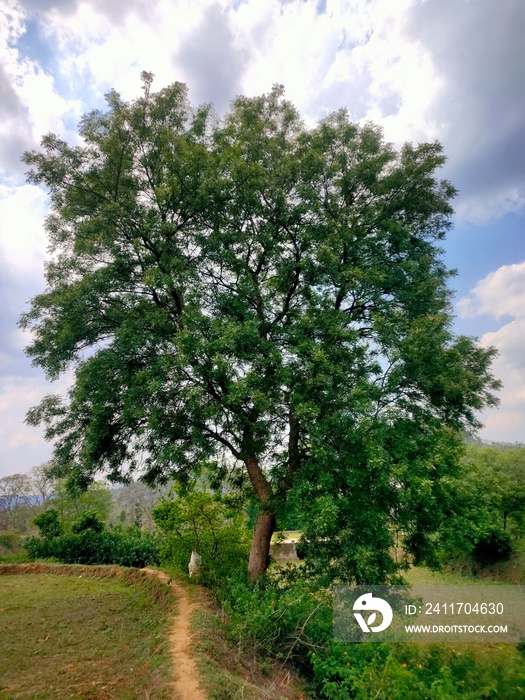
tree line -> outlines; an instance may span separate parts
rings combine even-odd
[[[0,478],[0,531],[13,531],[23,535],[35,530],[34,519],[47,510],[52,509],[56,510],[61,522],[67,529],[85,512],[94,511],[102,522],[125,525],[134,525],[147,529],[153,529],[152,511],[159,499],[160,490],[150,488],[138,482],[116,488],[104,482],[95,482],[84,492],[71,492],[64,480],[58,480],[49,474],[49,463],[32,468],[28,473],[10,475]]]

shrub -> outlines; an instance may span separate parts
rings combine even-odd
[[[161,559],[186,573],[192,550],[198,551],[202,558],[199,576],[200,582],[215,590],[220,589],[231,574],[246,567],[250,543],[250,532],[246,527],[244,518],[230,508],[223,500],[208,493],[195,491],[188,494],[179,496],[176,500],[165,499],[153,510],[154,521],[165,536],[161,551]]]
[[[505,531],[495,529],[490,531],[484,536],[480,538],[474,547],[472,555],[476,562],[483,566],[486,566],[507,560],[512,556],[514,549],[512,541],[510,537]]]
[[[91,509],[92,510],[85,511],[73,524],[71,529],[74,534],[78,534],[86,531],[90,531],[100,533],[104,530],[105,527],[103,522],[95,510]]]
[[[370,700],[374,698],[391,698],[395,700],[449,700],[487,698],[519,698],[518,689],[521,672],[519,659],[509,658],[505,649],[494,651],[492,657],[482,656],[467,648],[459,652],[445,646],[434,646],[402,644],[394,645],[375,643],[348,645],[331,642],[323,649],[311,653],[313,673],[311,682],[314,696],[328,700]]]
[[[131,567],[141,567],[151,564],[159,564],[158,550],[156,538],[149,533],[105,532],[98,532],[89,528],[82,531],[49,539],[32,537],[25,540],[24,545],[28,552],[31,559],[54,558],[64,563],[73,564],[113,564]]]
[[[375,643],[343,644],[333,639],[331,592],[321,591],[298,577],[273,578],[251,585],[241,575],[230,578],[223,590],[223,606],[229,618],[229,634],[245,654],[252,653],[293,663],[309,683],[310,696],[324,700],[371,700],[375,698],[390,698],[394,700],[472,700],[479,698],[521,698],[518,690],[522,677],[522,659],[507,648],[492,649],[490,655],[466,647],[459,652],[444,645],[393,644]]]
[[[292,661],[305,672],[311,667],[307,656],[311,649],[325,643],[332,635],[332,611],[329,592],[317,590],[303,580],[286,579],[282,577],[261,579],[253,585],[248,584],[246,574],[239,572],[227,580],[222,591],[222,603],[230,621],[229,632],[237,643],[253,653],[275,657]]]
[[[41,536],[47,539],[51,539],[59,536],[62,534],[63,530],[62,526],[59,520],[58,511],[55,509],[49,509],[39,514],[33,521],[33,522],[39,529]]]

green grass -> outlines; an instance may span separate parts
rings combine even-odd
[[[0,564],[8,564],[29,563],[31,560],[26,550],[20,550],[15,552],[0,552]]]
[[[402,573],[404,579],[411,585],[488,585],[496,582],[471,575],[456,572],[442,571],[433,571],[425,567],[412,567],[407,571]]]
[[[93,578],[86,574],[87,567],[71,567],[76,575],[36,574],[34,573],[0,575],[0,700],[48,700],[67,698],[82,700],[128,700],[135,698],[162,700],[173,696],[170,687],[170,659],[167,638],[167,629],[173,600],[169,587],[131,571],[118,578]]]
[[[407,572],[403,572],[403,576],[411,585],[443,584],[447,585],[464,584],[481,584],[485,585],[496,582],[511,584],[525,584],[525,541],[515,543],[516,550],[513,556],[509,560],[483,568],[476,566],[472,559],[467,556],[453,560],[450,565],[440,571],[432,571],[424,567],[411,567]]]

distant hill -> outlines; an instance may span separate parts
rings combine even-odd
[[[481,447],[493,447],[502,449],[517,448],[521,448],[525,447],[525,443],[517,442],[519,441],[514,442],[496,441],[484,440],[471,436],[466,436],[465,440],[467,444],[473,444],[477,445]]]

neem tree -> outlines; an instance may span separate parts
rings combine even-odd
[[[399,153],[384,141],[378,126],[352,124],[342,109],[308,130],[279,87],[260,97],[235,99],[228,114],[219,120],[207,105],[192,109],[185,86],[178,82],[156,93],[150,90],[152,75],[144,73],[144,96],[126,104],[114,91],[107,96],[108,110],[90,112],[80,124],[83,145],[72,147],[52,134],[42,140],[43,151],[24,154],[31,182],[49,187],[52,208],[46,224],[50,243],[46,291],[34,298],[20,324],[34,333],[27,352],[52,380],[73,365],[76,376],[67,402],[49,395],[27,415],[31,424],[45,424],[48,439],[55,440],[54,472],[79,486],[87,486],[99,471],[118,481],[140,472],[145,482],[190,478],[200,463],[228,453],[246,472],[260,505],[249,561],[249,577],[254,580],[265,571],[277,514],[290,498],[311,513],[305,533],[320,566],[336,566],[334,574],[346,580],[386,574],[393,528],[402,532],[407,550],[420,554],[446,510],[444,480],[455,464],[456,432],[477,424],[473,412],[492,402],[496,383],[488,371],[493,352],[452,334],[448,276],[437,243],[450,225],[452,186],[433,175],[444,161],[439,144],[406,145]]]

